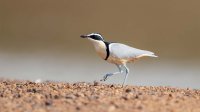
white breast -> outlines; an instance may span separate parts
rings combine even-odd
[[[106,46],[104,42],[102,41],[95,40],[91,39],[88,40],[91,40],[94,46],[96,51],[101,58],[104,59],[105,59],[107,54],[106,51]]]

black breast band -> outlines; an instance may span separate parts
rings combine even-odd
[[[109,46],[110,42],[104,42],[106,46],[106,56],[105,60],[107,60],[110,54],[110,51]]]

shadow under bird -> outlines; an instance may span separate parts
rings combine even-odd
[[[135,48],[129,46],[124,44],[118,43],[106,42],[102,36],[98,33],[93,33],[86,35],[82,35],[79,37],[86,38],[92,42],[94,46],[96,51],[100,57],[106,61],[107,61],[114,64],[118,67],[119,71],[117,72],[111,73],[107,73],[103,78],[101,81],[106,81],[108,77],[113,76],[111,75],[119,74],[124,72],[126,73],[125,76],[122,86],[125,84],[129,73],[129,70],[126,64],[129,63],[134,62],[135,60],[145,56],[153,57],[157,57],[154,53],[146,50],[142,50]],[[125,71],[123,71],[123,68],[125,68]]]

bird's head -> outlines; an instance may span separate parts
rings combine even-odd
[[[88,40],[97,41],[104,41],[104,38],[98,33],[90,33],[92,34],[82,35],[79,37],[90,39]]]

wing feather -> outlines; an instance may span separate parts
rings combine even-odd
[[[156,57],[153,52],[151,52],[146,50],[142,50],[135,48],[129,46],[124,44],[118,43],[112,43],[110,46],[110,54],[115,57],[120,58],[136,58],[142,56],[147,56]]]

